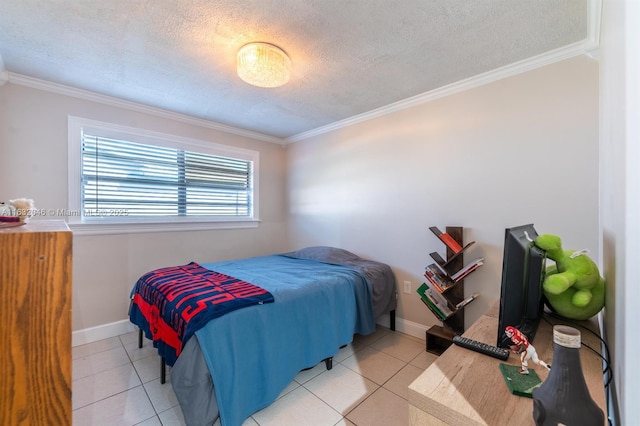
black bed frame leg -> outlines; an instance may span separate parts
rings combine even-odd
[[[390,311],[390,329],[393,331],[397,330],[396,329],[396,312],[397,311],[394,310]]]
[[[332,365],[333,357],[329,357],[329,358],[324,359],[326,367],[327,370],[331,370],[332,369]]]
[[[161,357],[160,372],[160,380],[161,384],[165,384],[166,380],[166,361],[164,357]],[[138,335],[138,347],[141,348],[143,347],[143,331],[140,327]]]

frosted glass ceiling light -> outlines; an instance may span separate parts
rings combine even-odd
[[[274,45],[266,43],[257,42],[247,44],[240,48],[237,55],[237,71],[238,75],[243,81],[256,86],[269,88],[281,86],[288,82],[290,78],[290,73],[291,61],[284,51]]]

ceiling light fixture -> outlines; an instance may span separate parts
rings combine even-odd
[[[259,42],[247,44],[240,48],[237,55],[237,72],[239,77],[244,81],[252,85],[269,88],[281,86],[288,82],[290,78],[290,73],[291,61],[285,52],[277,46],[271,44]]]

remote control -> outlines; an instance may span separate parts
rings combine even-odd
[[[494,346],[457,335],[453,337],[453,342],[457,345],[477,352],[497,358],[504,361],[508,359],[509,355],[509,351],[505,349]]]

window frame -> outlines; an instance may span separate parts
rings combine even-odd
[[[77,117],[68,116],[68,203],[67,222],[74,232],[82,234],[105,234],[201,230],[216,229],[255,228],[259,223],[259,152],[252,150],[152,131]],[[82,131],[101,137],[123,140],[138,143],[178,149],[206,154],[240,159],[252,162],[252,215],[248,217],[220,216],[172,216],[150,217],[85,217],[82,213]]]

